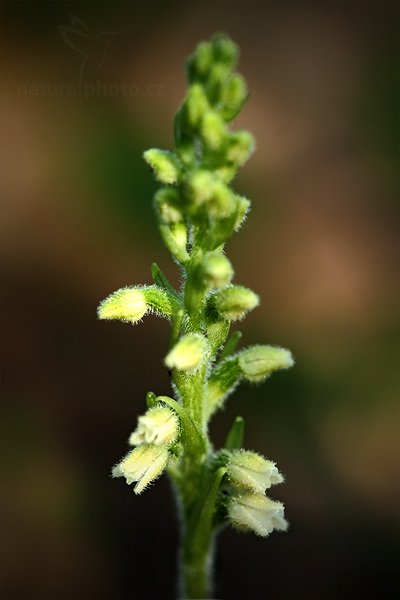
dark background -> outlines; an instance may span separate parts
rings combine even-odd
[[[227,252],[236,267],[236,280],[260,293],[263,304],[242,323],[244,345],[261,341],[291,348],[297,366],[257,387],[242,387],[212,424],[213,439],[221,444],[236,413],[247,418],[246,446],[276,460],[287,481],[271,494],[285,503],[290,530],[265,540],[228,529],[220,535],[216,559],[216,597],[227,599],[382,599],[398,597],[398,494],[399,300],[395,272],[399,184],[394,175],[399,152],[396,86],[399,62],[397,4],[389,1],[216,2],[2,2],[2,123],[2,334],[3,366],[2,403],[2,593],[5,600],[84,600],[165,599],[174,597],[177,532],[173,500],[165,477],[138,498],[121,480],[110,480],[110,467],[126,452],[126,441],[144,407],[145,392],[169,393],[169,381],[161,362],[168,344],[168,324],[150,316],[138,327],[96,321],[96,304],[109,293],[126,284],[150,283],[150,263],[156,260],[176,284],[179,276],[159,238],[150,203],[155,184],[140,154],[150,146],[172,146],[172,119],[185,91],[183,62],[197,42],[223,29],[241,45],[240,70],[247,79],[252,95],[236,126],[248,128],[257,136],[258,150],[236,180],[236,189],[254,201],[247,226],[228,244]],[[81,19],[80,34],[58,29],[70,25],[71,14]],[[85,93],[77,95],[79,79]]]

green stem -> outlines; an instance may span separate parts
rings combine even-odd
[[[183,535],[180,562],[181,594],[181,598],[187,600],[204,599],[211,597],[212,591],[212,569],[214,540],[214,536],[210,534],[206,544],[200,551],[193,547],[191,538],[185,530]]]

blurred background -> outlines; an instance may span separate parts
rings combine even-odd
[[[172,148],[172,118],[185,92],[184,60],[198,41],[225,30],[240,44],[242,55],[239,69],[246,77],[252,95],[235,126],[250,129],[258,139],[257,151],[235,181],[236,189],[253,200],[252,214],[242,231],[228,243],[227,252],[236,268],[236,280],[260,293],[263,304],[242,323],[243,343],[265,342],[291,348],[297,367],[256,387],[242,387],[212,424],[212,436],[220,445],[237,413],[247,418],[246,446],[276,460],[287,481],[271,495],[285,503],[290,530],[265,540],[226,529],[220,536],[216,559],[216,597],[223,599],[382,599],[398,597],[398,502],[399,296],[395,278],[399,180],[395,177],[398,158],[398,6],[392,1],[256,2],[151,2],[4,1],[2,9],[2,219],[1,223],[3,380],[2,385],[2,598],[9,600],[82,600],[169,599],[174,597],[177,533],[173,500],[165,477],[139,498],[120,480],[110,480],[110,468],[127,451],[126,441],[144,407],[147,390],[169,394],[169,381],[161,362],[168,344],[168,323],[149,316],[139,327],[95,320],[99,300],[123,285],[150,282],[150,264],[155,260],[177,285],[180,279],[157,233],[151,205],[155,185],[141,155],[149,146]]]

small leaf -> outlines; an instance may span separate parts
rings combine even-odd
[[[193,420],[185,408],[180,404],[174,400],[166,396],[159,396],[156,401],[165,403],[176,411],[180,419],[181,429],[181,436],[183,443],[186,447],[188,452],[197,458],[206,452],[206,444],[203,436],[200,432]]]
[[[225,449],[230,450],[237,450],[241,448],[243,444],[244,432],[244,420],[241,416],[237,416],[229,432],[224,445]]]
[[[221,361],[231,354],[233,354],[234,353],[239,342],[242,337],[242,332],[238,330],[234,332],[233,332],[229,338],[225,346],[220,355],[219,360]]]
[[[154,407],[157,403],[157,398],[153,391],[148,391],[146,395],[146,400],[147,406],[149,409]]]
[[[199,501],[192,514],[193,514],[188,526],[188,534],[187,539],[190,539],[191,551],[201,554],[207,550],[212,529],[213,519],[215,513],[218,494],[221,482],[226,472],[226,467],[221,467],[213,474],[205,493],[201,496]]]
[[[153,263],[151,267],[151,271],[153,279],[156,285],[163,289],[167,292],[177,297],[178,299],[179,295],[175,289],[164,274],[156,263]]]
[[[205,409],[207,418],[209,418],[217,409],[221,407],[226,399],[235,389],[242,378],[242,372],[239,366],[239,361],[237,356],[226,359],[215,368],[208,381],[206,393],[206,404]]]

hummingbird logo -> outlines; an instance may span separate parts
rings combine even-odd
[[[79,87],[81,88],[83,80],[94,78],[103,67],[107,53],[111,45],[113,38],[117,35],[130,30],[130,28],[126,28],[115,31],[111,31],[99,33],[92,33],[82,20],[69,12],[70,25],[62,25],[58,26],[59,33],[64,41],[70,48],[83,56],[79,72]]]

